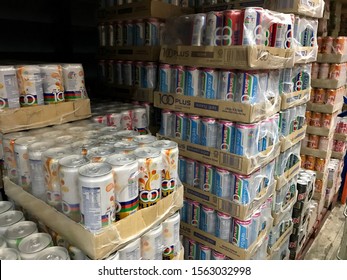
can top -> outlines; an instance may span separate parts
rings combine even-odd
[[[303,178],[299,180],[298,179],[297,184],[304,185],[308,185],[308,181],[304,178]]]
[[[136,158],[135,155],[127,154],[113,154],[106,158],[106,162],[112,165],[113,166],[121,166],[129,164],[136,162]]]
[[[119,131],[113,134],[116,136],[123,137],[134,137],[140,134],[139,133],[139,132],[132,130],[122,130],[120,131]]]
[[[133,110],[134,112],[138,112],[143,113],[141,112],[146,112],[146,108],[140,105],[134,105],[134,109]]]
[[[27,146],[33,143],[38,140],[37,137],[33,136],[25,136],[23,137],[17,138],[15,141],[15,145]]]
[[[98,147],[94,147],[89,150],[88,155],[89,158],[101,156],[107,156],[112,154],[113,152],[114,154],[114,148],[109,146],[96,146]]]
[[[155,136],[151,135],[147,134],[149,135],[139,135],[135,136],[133,140],[135,143],[142,144],[149,144],[154,142],[158,139]]]
[[[225,258],[225,255],[223,254],[213,250],[212,255],[213,253],[213,256],[220,258]]]
[[[62,135],[63,133],[64,135],[64,131],[60,130],[57,130],[53,131],[49,131],[45,132],[41,135],[42,139],[51,138],[55,138]]]
[[[54,145],[54,141],[48,140],[50,141],[43,141],[32,143],[28,148],[29,153],[32,152],[43,152],[49,149]]]
[[[214,213],[214,209],[206,206],[204,205],[203,204],[202,209],[205,211],[213,211]]]
[[[24,217],[23,213],[20,211],[15,210],[11,210],[0,214],[0,227],[7,227],[16,223],[23,219]]]
[[[207,251],[207,250],[211,250],[211,248],[203,244],[199,244],[200,249]]]
[[[203,122],[214,123],[216,122],[216,119],[215,118],[207,117],[203,117],[202,120]]]
[[[77,69],[83,68],[82,64],[76,63],[71,63],[67,64],[62,64],[62,67],[65,68],[71,68],[69,67],[74,68],[79,68]]]
[[[168,140],[158,140],[154,142],[153,142],[151,146],[155,148],[165,150],[170,149],[174,149],[178,147],[178,144],[176,142]]]
[[[225,213],[221,212],[217,212],[217,216],[221,218],[227,219],[231,219],[231,216]]]
[[[56,144],[68,144],[72,142],[73,141],[75,137],[71,135],[61,135],[63,136],[59,136],[54,140]]]
[[[113,126],[105,126],[107,127],[103,127],[99,129],[100,133],[105,134],[114,134],[120,131],[120,128]]]
[[[17,250],[13,248],[4,248],[0,249],[0,260],[18,260],[20,259],[20,255],[18,251],[19,250]]]
[[[93,139],[82,139],[84,140],[80,140],[75,142],[71,144],[71,146],[73,150],[76,149],[86,147],[94,146],[96,145],[96,141]]]
[[[6,239],[16,239],[25,237],[33,233],[37,230],[37,227],[35,223],[31,221],[21,221],[8,227],[4,235]]]
[[[177,221],[180,221],[180,216],[179,212],[176,212],[176,213],[169,217],[165,220],[163,222],[164,228],[165,226],[165,224],[169,223],[173,223]]]
[[[48,246],[52,241],[52,239],[50,235],[46,233],[35,233],[26,237],[21,240],[18,246],[19,251],[23,253],[26,253],[30,254],[38,252],[42,250]]]
[[[13,203],[9,201],[0,201],[0,214],[1,214],[12,209],[13,207]]]
[[[163,229],[163,225],[161,224],[159,224],[159,225],[152,229],[142,236],[143,237],[154,235],[162,233]]]
[[[103,176],[108,174],[112,171],[112,167],[110,164],[103,162],[101,162],[96,163],[90,163],[83,166],[79,168],[79,173],[81,176],[90,177],[98,177]]]
[[[52,246],[54,247],[50,247],[43,250],[37,255],[36,260],[68,260],[69,258],[69,254],[66,248],[59,246]]]
[[[71,155],[64,157],[59,160],[59,165],[70,168],[75,168],[80,167],[90,162],[87,158],[81,155]]]
[[[53,147],[48,149],[44,152],[43,153],[44,157],[49,158],[59,159],[65,156],[70,154],[72,152],[68,149],[65,148],[67,147]]]
[[[135,249],[140,247],[141,245],[141,240],[142,239],[138,238],[136,239],[132,242],[128,244],[124,247],[122,249],[118,250],[120,253],[124,252],[133,251]]]
[[[118,137],[114,135],[110,135],[104,134],[106,135],[102,135],[97,138],[97,140],[103,143],[113,143],[113,144],[119,141],[120,140],[119,137]]]
[[[61,68],[61,65],[59,64],[39,64],[39,67],[45,69],[50,68],[52,69]]]
[[[121,141],[120,141],[114,144],[114,148],[117,150],[115,151],[120,150],[134,150],[138,148],[139,147],[138,144],[132,141],[127,141],[123,140]]]
[[[10,140],[16,140],[18,138],[25,136],[29,135],[28,134],[24,132],[15,132],[13,133],[5,134],[3,135],[3,139]]]
[[[138,158],[152,158],[159,157],[161,153],[160,150],[157,149],[152,147],[144,147],[142,148],[137,148],[134,152],[135,156]]]

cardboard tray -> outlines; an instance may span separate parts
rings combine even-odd
[[[181,221],[180,233],[185,236],[209,247],[212,249],[217,251],[234,260],[245,260],[250,259],[265,240],[266,236],[267,237],[272,223],[268,223],[268,227],[261,233],[256,242],[251,246],[247,249],[243,249],[236,246],[230,243],[218,238],[211,234],[205,232],[191,225]]]
[[[279,98],[259,104],[254,105],[215,99],[209,99],[201,97],[188,96],[169,93],[154,92],[154,106],[163,109],[167,109],[181,112],[194,114],[228,120],[246,123],[253,123],[261,120],[273,115],[280,110],[280,100]]]
[[[297,196],[298,192],[296,189],[296,192],[294,196],[291,200],[281,212],[277,213],[276,213],[273,211],[272,210],[273,223],[274,226],[278,225],[283,219],[285,215],[289,212],[291,212],[297,200]]]
[[[258,69],[271,69],[292,68],[294,65],[294,50],[290,49],[283,49],[271,47],[259,46],[187,46],[163,46],[160,55],[160,61],[164,63],[200,67],[224,68],[231,69],[241,69],[245,70]]]
[[[294,63],[297,64],[309,63],[314,62],[317,60],[318,50],[318,46],[314,46],[316,47],[296,47],[294,48],[295,52],[295,56]]]
[[[330,149],[329,149],[326,151],[317,149],[313,149],[305,147],[301,147],[301,154],[313,156],[319,158],[327,159],[331,157],[332,150]]]
[[[300,161],[280,176],[276,176],[275,178],[277,182],[276,190],[279,190],[286,184],[294,177],[299,174],[301,165],[301,159]]]
[[[319,53],[317,57],[317,62],[320,63],[333,63],[338,64],[342,63],[347,62],[347,54],[325,54]]]
[[[271,260],[271,257],[274,253],[275,252],[287,241],[293,230],[293,223],[281,236],[274,244],[271,248],[268,248],[269,259],[270,258]]]
[[[125,46],[121,47],[107,47],[99,49],[99,59],[115,59],[123,60],[154,61],[158,61],[160,54],[160,46]]]
[[[343,106],[343,100],[341,100],[341,101],[334,104],[335,105],[327,104],[319,104],[313,103],[309,101],[307,104],[306,110],[309,111],[319,112],[322,113],[331,114],[337,112],[341,110]]]
[[[337,159],[343,160],[345,156],[346,152],[338,152],[332,151],[332,153],[331,157]]]
[[[31,129],[44,127],[52,125],[62,124],[68,122],[89,118],[91,116],[90,99],[79,99],[79,100],[47,105],[41,105],[29,107],[24,107],[13,109],[7,109],[0,112],[0,132],[4,134],[7,133]]]
[[[173,214],[183,206],[183,187],[179,187],[175,192],[159,201],[156,205],[148,208],[142,209],[124,219],[119,221],[108,227],[102,232],[98,234],[94,234],[85,229],[81,224],[75,222],[66,216],[30,194],[26,192],[20,187],[11,182],[6,176],[4,179],[5,188],[5,192],[7,196],[22,207],[33,216],[37,218],[54,231],[65,237],[69,243],[79,248],[92,259],[103,259],[119,249],[122,245],[142,235],[147,231]]]
[[[120,85],[110,84],[108,85],[111,89],[107,95],[109,98],[111,94],[111,96],[121,100],[133,100],[142,102],[146,102],[153,103],[154,101],[154,89],[139,88],[134,86],[126,86]]]
[[[230,1],[230,3],[221,3],[209,5],[208,4],[204,5],[201,7],[197,8],[197,12],[202,13],[207,13],[211,11],[221,11],[233,9],[241,9],[247,7],[262,7],[264,4],[265,0],[232,0],[234,1]]]
[[[318,135],[320,136],[333,137],[333,134],[335,130],[335,128],[336,127],[332,126],[329,128],[321,127],[307,126],[307,128],[306,133],[309,134]]]
[[[266,192],[263,193],[260,198],[259,198],[248,205],[242,205],[235,202],[227,198],[220,198],[215,195],[195,187],[184,184],[185,188],[185,197],[192,200],[197,201],[202,204],[212,208],[218,211],[226,213],[233,217],[243,220],[245,220],[251,216],[254,212],[257,209],[272,195],[273,195],[275,187],[277,184],[276,182],[267,188]]]
[[[346,84],[346,80],[340,79],[341,80],[329,79],[312,79],[311,82],[311,86],[317,88],[321,88],[336,89],[341,87],[345,85]]]
[[[281,137],[280,141],[281,145],[281,152],[283,152],[285,151],[299,142],[305,138],[306,131],[307,127],[307,125],[304,125],[302,128],[296,131],[295,131],[286,137]]]
[[[335,133],[333,137],[334,140],[347,141],[347,134]]]
[[[294,92],[287,94],[282,94],[281,97],[281,110],[283,110],[297,106],[307,103],[310,99],[310,93],[311,89],[307,89],[305,90]]]
[[[280,151],[280,143],[270,147],[265,151],[252,158],[248,158],[240,156],[226,152],[213,148],[200,145],[194,144],[174,138],[164,136],[157,134],[158,139],[165,139],[173,141],[178,143],[180,155],[186,157],[209,164],[234,172],[245,175],[249,175],[255,171],[259,168],[266,165],[279,155]]]
[[[302,0],[285,1],[287,2],[285,7],[278,7],[276,1],[268,0],[266,0],[266,7],[270,9],[285,13],[292,13],[300,15],[305,16],[316,18],[322,18],[324,13],[324,2],[323,0],[301,1]]]

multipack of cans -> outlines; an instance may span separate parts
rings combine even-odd
[[[323,151],[328,151],[331,147],[332,143],[332,139],[331,138],[326,136],[322,136],[311,134],[307,134],[306,133],[305,138],[302,144],[302,147],[306,147],[311,149],[315,149]]]
[[[281,69],[280,72],[280,91],[279,89],[280,94],[288,94],[294,92],[310,89],[311,83],[311,69],[312,65],[310,64],[301,64],[297,65],[293,68],[289,68]]]
[[[180,112],[175,112],[168,110],[162,110],[162,118],[160,134],[164,136],[177,138],[184,141],[208,147],[212,147],[224,151],[241,156],[250,157],[255,156],[273,146],[277,144],[279,140],[278,130],[279,120],[279,113],[262,121],[251,124],[238,123],[206,117],[201,117],[197,115],[187,114]]]
[[[343,134],[347,134],[347,117],[337,117],[335,132],[336,133]]]
[[[290,108],[289,109],[280,111],[279,115],[280,117],[279,121],[279,125],[280,135],[285,137],[296,131],[301,129],[306,123],[305,117],[306,111],[306,104],[305,104],[303,105],[302,105]]]
[[[336,116],[335,116],[332,114],[327,114],[318,112],[310,111],[306,111],[305,115],[306,121],[306,123],[310,126],[316,127],[320,127],[330,129],[330,128],[335,126],[336,124]]]
[[[340,36],[335,38],[330,36],[326,36],[328,37],[318,37],[318,49],[319,53],[324,54],[335,54],[346,55],[347,53],[347,37]]]
[[[209,68],[187,67],[179,65],[159,64],[159,91],[163,93],[174,93],[189,96],[197,96],[209,99],[215,99],[226,100],[234,102],[253,104],[262,103],[279,96],[279,70],[263,71],[244,71],[221,69]]]
[[[135,46],[160,46],[160,34],[165,26],[165,21],[155,18],[145,18],[147,19],[125,20],[119,20],[112,22],[102,22],[98,24],[99,38],[99,46],[102,47],[126,46],[130,47]]]
[[[134,3],[140,3],[146,1],[144,0],[99,0],[98,3],[99,10],[100,9],[106,9],[118,7],[123,7],[121,6],[129,4]],[[162,2],[170,4],[177,6],[188,7],[188,3],[194,3],[194,5],[189,7],[195,7],[195,1],[187,1],[169,0],[162,0]]]
[[[332,63],[313,63],[312,66],[311,78],[314,79],[324,79],[344,81],[346,80],[346,71],[347,63],[338,63],[340,64]]]
[[[134,61],[108,60],[99,60],[99,76],[102,81],[112,84],[124,86],[136,86],[140,88],[148,88],[152,89],[156,88],[157,84],[157,63],[155,62]]]
[[[342,96],[344,95],[345,89],[344,87],[339,87],[341,88],[333,89],[317,88],[313,88],[311,89],[310,102],[317,104],[321,104],[332,105],[336,104],[338,102],[342,101]]]
[[[326,167],[328,163],[326,159],[324,158],[315,157],[315,156],[301,154],[301,167],[305,169],[314,171],[323,172],[325,171],[325,167]]]
[[[272,249],[275,244],[283,235],[292,225],[292,212],[290,211],[288,211],[283,217],[280,222],[276,225],[273,226],[270,231],[269,236],[268,248],[271,249]],[[288,246],[289,244],[287,244],[287,246],[288,252],[289,250]],[[289,251],[287,255],[289,258]],[[279,258],[282,259],[284,258]]]
[[[185,157],[179,156],[178,173],[181,181],[191,187],[194,187],[213,194],[221,198],[229,199],[229,200],[242,205],[249,205],[264,195],[270,186],[274,184],[275,160],[272,161],[268,164],[249,175],[242,175],[217,167],[197,161]]]
[[[277,161],[276,168],[276,176],[280,176],[297,164],[300,160],[300,155],[301,143],[299,142],[294,145],[285,151],[281,153],[280,154]]]
[[[333,151],[336,152],[341,153],[345,153],[346,151],[346,142],[344,141],[338,140],[334,140],[333,143]]]
[[[183,215],[181,217],[182,221],[186,223],[202,230],[205,232],[245,250],[249,248],[254,244],[258,242],[258,237],[267,230],[268,226],[272,223],[271,211],[272,203],[272,198],[269,198],[261,207],[254,211],[250,218],[242,220],[232,217],[226,213],[220,212],[205,206],[196,201],[185,199],[182,211]]]
[[[300,16],[295,16],[294,21],[293,39],[295,46],[302,47],[316,47],[317,45],[318,19],[308,18]]]
[[[40,65],[12,65],[0,66],[0,109],[13,108],[56,103],[67,101],[71,101],[82,98],[88,98],[85,85],[84,72],[81,64],[64,64],[60,65],[56,64]]]

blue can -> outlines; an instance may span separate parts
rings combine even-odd
[[[230,242],[236,246],[243,249],[248,249],[251,244],[252,232],[253,227],[252,226],[252,220],[251,218],[244,221],[234,218],[233,217],[232,225],[232,229],[231,238]]]
[[[199,244],[198,249],[198,259],[201,260],[211,260],[211,252],[212,252],[211,248],[202,244]]]
[[[204,191],[209,192],[210,192],[211,194],[214,181],[214,167],[211,165],[203,163],[200,163],[199,170],[199,188]]]
[[[171,84],[172,87],[170,92],[183,95],[184,94],[185,86],[185,67],[183,66],[177,65],[173,65],[171,68],[172,73]]]
[[[199,228],[205,232],[215,235],[216,223],[216,213],[214,209],[206,206],[202,206],[201,208],[200,215],[200,219]]]
[[[214,69],[210,68],[205,68],[200,71],[200,86],[199,91],[201,96],[208,99],[215,99],[217,98],[218,78],[218,73],[219,72]]]
[[[219,168],[216,167],[214,177],[214,182],[212,190],[213,194],[214,194],[219,197],[224,198],[229,198],[231,197],[231,193],[232,187],[235,183],[235,175],[229,171]]]
[[[180,215],[181,221],[188,223],[187,222],[187,203],[186,199],[183,199],[183,206],[180,210]]]
[[[124,22],[123,27],[123,45],[126,46],[133,46],[134,44],[134,25],[132,20],[128,20]]]
[[[232,194],[233,201],[243,205],[248,205],[251,201],[251,197],[250,188],[252,185],[252,176],[246,175],[235,174],[235,183]]]
[[[185,182],[190,186],[195,187],[199,187],[199,162],[196,161],[192,159],[186,158],[185,163],[186,168],[185,172],[186,172]]]
[[[232,101],[234,101],[234,97],[236,92],[236,88],[237,76],[236,72],[233,72],[229,70],[221,70],[219,73],[219,81],[217,95],[217,99]]]
[[[217,144],[216,148],[226,152],[235,153],[235,125],[233,122],[224,120],[219,120],[218,122],[217,137]]]
[[[159,32],[160,22],[158,19],[154,18],[150,18],[146,20],[145,25],[145,45],[148,46],[158,46],[159,44]]]
[[[138,19],[134,21],[134,45],[137,46],[144,46],[145,40],[145,23],[143,19]]]
[[[195,241],[191,239],[188,239],[187,246],[188,244],[187,251],[187,255],[186,260],[197,260],[198,254],[198,243]]]
[[[220,212],[217,213],[216,226],[216,237],[217,237],[225,241],[229,242],[231,234],[231,220],[232,220],[230,215]]]
[[[154,89],[157,85],[157,64],[154,62],[144,62],[142,68],[141,84],[142,88],[149,88]]]
[[[198,96],[199,94],[199,69],[196,67],[191,67],[187,66],[185,69],[185,87],[184,94],[188,96]]]
[[[237,88],[234,101],[244,103],[251,104],[255,104],[265,100],[265,93],[267,89],[268,73],[264,72],[254,71],[246,71],[237,73]]]
[[[181,112],[175,112],[175,137],[179,139],[184,140],[186,139],[186,133],[187,127],[186,129],[187,118],[186,114]]]
[[[186,160],[183,156],[179,156],[178,163],[178,174],[181,181],[181,182],[186,183],[187,183],[186,178],[186,171],[187,173],[186,166]]]
[[[235,151],[234,149],[235,154],[242,156],[251,157],[255,156],[258,152],[258,145],[257,145],[259,133],[259,127],[258,123],[254,124],[247,124],[237,123],[235,127]]]
[[[171,66],[168,64],[160,64],[159,69],[159,91],[163,93],[170,93],[171,87]]]
[[[141,88],[143,88],[142,80],[143,72],[143,62],[141,61],[136,61],[134,64],[134,82],[135,86],[137,86]]]
[[[213,118],[204,117],[201,121],[201,129],[200,144],[207,147],[211,147],[216,148],[217,146],[217,135],[218,125],[216,121],[217,120]]]
[[[188,141],[193,144],[200,144],[200,135],[201,121],[199,116],[195,115],[189,115],[187,119],[187,130],[186,134],[187,140]]]

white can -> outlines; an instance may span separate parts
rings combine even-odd
[[[115,151],[114,147],[110,146],[98,146],[90,149],[87,156],[90,161],[93,162],[104,162],[108,156],[112,155]]]
[[[161,150],[163,164],[162,181],[162,196],[165,197],[172,193],[172,192],[176,190],[178,183],[179,179],[178,174],[178,160],[179,152],[177,143],[172,141],[166,140],[158,140],[151,145],[155,148]]]
[[[34,136],[24,136],[26,137],[21,137],[16,139],[14,148],[17,170],[17,184],[21,186],[24,190],[29,191],[30,183],[30,168],[28,152],[28,146],[33,143],[38,141],[38,138]]]
[[[136,131],[142,132],[144,131],[145,133],[148,126],[148,124],[147,113],[146,108],[142,107],[141,108],[137,108],[133,110],[133,129]]]
[[[17,78],[16,70],[15,70],[14,66],[0,66],[0,109],[11,108],[18,108],[20,107],[19,100],[19,92]]]
[[[117,209],[120,209],[116,214],[116,220],[122,219],[134,213],[138,210],[139,202],[138,174],[138,161],[134,155],[119,154],[115,154],[107,157],[106,162],[112,165],[113,169],[113,173],[115,186],[115,196],[117,203]]]
[[[154,136],[149,134],[147,135],[141,135],[135,136],[133,141],[139,145],[139,147],[143,147],[150,146],[156,141],[157,141],[157,138]]]
[[[30,172],[30,188],[31,194],[40,199],[46,202],[46,191],[44,181],[45,183],[45,176],[43,171],[43,167],[42,154],[44,152],[50,148],[54,145],[54,141],[43,141],[41,142],[37,142],[29,145],[28,150],[29,164]]]
[[[231,226],[231,216],[227,214],[221,212],[217,212],[216,234],[216,238],[217,237],[228,242],[230,238]]]
[[[179,236],[180,224],[180,216],[179,212],[176,212],[176,213],[167,219],[162,223],[163,227],[163,247],[164,245],[163,258],[165,260],[170,260],[177,256],[180,251],[180,240]]]
[[[74,142],[75,142],[76,139],[77,138],[71,135],[61,135],[63,136],[59,136],[54,139],[55,145],[58,146],[64,146],[72,144]]]
[[[161,186],[162,182],[161,173],[163,168],[161,152],[157,149],[150,147],[143,147],[135,150],[134,153],[138,160],[139,164],[139,190],[140,204],[140,208],[148,207],[156,204],[161,198]]]
[[[18,81],[20,96],[20,106],[27,106],[40,105],[44,104],[42,81],[40,69],[39,65],[26,65],[22,66],[16,66]]]
[[[160,225],[151,230],[145,234],[141,237],[141,254],[142,260],[162,260],[163,254],[163,227],[160,223]]]
[[[59,176],[61,187],[62,212],[71,219],[79,223],[81,218],[80,213],[80,197],[78,185],[78,171],[79,167],[89,163],[89,160],[85,157],[81,155],[72,155],[61,158],[59,161]]]
[[[63,247],[59,246],[54,246],[47,248],[38,253],[35,259],[38,260],[70,260],[70,257],[67,249]]]
[[[13,210],[14,206],[14,204],[12,202],[8,201],[0,201],[0,214],[4,213],[8,211]]]
[[[6,240],[7,244],[8,247],[18,249],[18,245],[22,239],[34,233],[37,233],[38,231],[37,227],[35,223],[31,221],[21,221],[7,228],[6,232],[5,232],[4,236]]]
[[[4,235],[6,231],[10,226],[15,224],[21,221],[24,221],[25,219],[23,213],[20,211],[15,210],[11,210],[4,213],[0,214],[0,235]]]
[[[116,153],[131,154],[133,154],[136,149],[139,148],[138,144],[132,141],[120,141],[116,143],[115,142],[114,146]]]
[[[63,74],[62,67],[61,65],[40,65],[41,74],[43,86],[44,103],[49,104],[63,102],[65,101],[64,96]]]
[[[114,178],[112,172],[112,166],[107,163],[90,163],[79,168],[79,175],[78,182],[81,199],[81,203],[80,206],[82,223],[86,228],[92,232],[99,232],[105,227],[109,226],[115,219],[116,208],[115,206],[114,183]]]
[[[49,247],[52,247],[53,245],[52,237],[49,234],[45,233],[34,233],[22,239],[18,246],[18,249],[20,253],[21,259],[26,260],[35,260],[39,254],[40,252]]]
[[[141,258],[141,239],[139,238],[134,241],[130,243],[123,248],[119,250],[118,249],[119,256],[119,260],[140,260]]]
[[[13,248],[4,248],[0,249],[0,260],[18,260],[22,259],[20,257],[19,251]]]
[[[67,155],[71,154],[71,151],[65,147],[57,147],[53,148],[50,148],[44,152],[43,151],[42,157],[43,171],[45,180],[44,183],[45,186],[47,203],[51,206],[56,208],[57,210],[61,211],[61,202],[62,204],[61,195],[61,190],[59,178],[58,174],[59,170],[59,160]]]
[[[85,84],[84,73],[83,66],[80,64],[64,64],[63,66],[62,64],[63,70],[63,74],[65,93],[64,91],[65,100],[68,101],[72,101],[74,100],[83,98],[87,98],[87,94]]]

